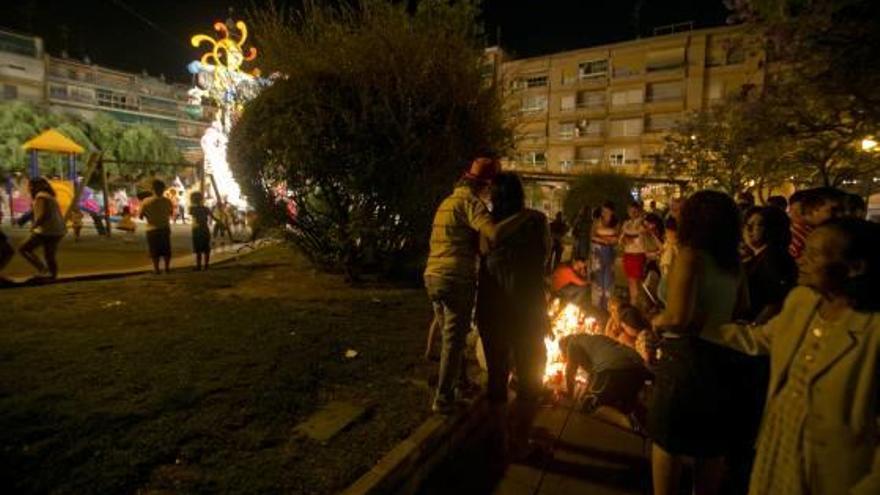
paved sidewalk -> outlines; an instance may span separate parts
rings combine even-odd
[[[567,495],[572,494],[611,495],[650,494],[649,442],[636,434],[562,406],[542,408],[535,423],[537,436],[545,438],[551,449],[551,455],[532,464],[511,464],[499,478],[489,479],[489,455],[484,438],[476,438],[457,452],[450,452],[448,462],[439,468],[423,485],[420,494],[425,495],[454,495],[477,494],[508,495]]]
[[[574,494],[609,495],[650,493],[650,472],[648,462],[649,442],[638,435],[568,408],[558,407],[542,409],[535,426],[546,431],[552,439],[550,458],[535,466],[516,464],[509,466],[492,493],[496,495],[557,494],[563,495]]]

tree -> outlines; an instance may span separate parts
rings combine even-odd
[[[48,111],[45,107],[23,102],[13,101],[0,103],[0,171],[22,170],[27,167],[27,153],[20,147],[28,140],[49,128],[54,128],[89,151],[103,150],[105,157],[125,160],[155,162],[181,162],[181,154],[171,138],[159,129],[144,124],[124,125],[107,115],[99,113],[94,119],[88,120],[76,114],[66,113],[58,115]],[[67,159],[58,155],[47,155],[41,158],[41,165],[48,169],[60,169]],[[117,172],[116,166],[110,166],[111,172]]]
[[[625,217],[626,207],[633,199],[632,193],[634,186],[632,179],[621,174],[597,172],[580,176],[572,185],[564,201],[564,214],[570,225],[574,223],[583,208],[592,209],[608,201],[614,202],[619,219]]]
[[[880,94],[876,91],[880,84],[880,3],[875,0],[726,0],[736,20],[743,20],[764,34],[772,60],[784,64],[789,68],[787,75],[803,84],[815,87],[818,93],[848,102],[850,116],[855,120],[868,121],[876,128],[880,121]]]
[[[405,5],[382,0],[365,0],[350,7],[328,7],[309,1],[299,13],[269,8],[252,13],[256,42],[262,49],[265,72],[279,74],[273,85],[248,104],[230,136],[229,156],[235,178],[262,215],[285,225],[292,241],[323,268],[347,270],[351,275],[368,268],[387,273],[407,263],[412,270],[426,253],[434,209],[466,167],[469,158],[479,149],[490,148],[503,153],[511,145],[511,131],[505,126],[498,93],[481,75],[482,53],[474,1],[425,0],[408,13]],[[289,215],[280,201],[282,194],[294,202],[297,213]]]
[[[665,138],[665,145],[655,167],[658,174],[673,178],[688,178],[692,188],[699,189],[711,188],[722,190],[732,195],[753,187],[760,191],[779,185],[791,175],[791,171],[788,150],[768,136],[780,136],[780,121],[774,115],[774,110],[764,100],[743,95],[735,95],[706,109],[686,115]]]
[[[800,173],[792,176],[805,183],[835,186],[862,183],[868,191],[880,167],[876,155],[866,154],[859,149],[860,141],[867,136],[876,136],[880,127],[880,97],[876,89],[880,84],[880,3],[875,0],[729,0],[728,4],[737,19],[746,21],[752,28],[762,33],[768,59],[777,69],[768,80],[766,91],[768,105],[775,109],[782,133],[766,139],[786,140],[791,150],[791,156]]]

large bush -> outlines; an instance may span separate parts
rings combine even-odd
[[[309,3],[299,13],[271,10],[252,12],[256,42],[263,52],[263,72],[279,74],[274,84],[249,104],[231,133],[229,155],[235,177],[261,214],[284,224],[291,240],[323,268],[358,272],[368,269],[386,272],[405,265],[413,269],[425,256],[434,209],[465,168],[469,157],[480,148],[493,148],[503,153],[512,139],[504,121],[498,94],[483,76],[483,59],[475,3],[426,0],[409,13],[404,6],[376,0],[364,1],[351,8],[331,8]],[[296,205],[292,215],[280,200],[284,194]]]
[[[629,178],[621,174],[598,172],[584,175],[578,178],[572,185],[564,201],[564,214],[569,223],[573,223],[583,207],[587,207],[591,210],[607,201],[615,202],[616,212],[619,218],[625,218],[627,204],[633,200],[632,192],[634,187],[634,182]]]

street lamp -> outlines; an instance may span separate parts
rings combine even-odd
[[[868,151],[868,152],[876,150],[878,143],[874,138],[870,137],[865,137],[861,142],[861,146],[863,151]]]

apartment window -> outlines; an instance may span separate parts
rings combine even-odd
[[[570,139],[574,137],[576,128],[574,122],[564,122],[560,123],[559,130],[559,137],[562,139]]]
[[[522,154],[519,161],[524,164],[537,166],[546,164],[546,155],[544,151],[530,151]]]
[[[512,87],[515,89],[534,88],[541,87],[546,87],[548,82],[548,78],[545,74],[541,76],[536,76],[522,77],[517,79],[513,81]]]
[[[10,100],[17,99],[18,95],[18,87],[13,85],[5,84],[3,86],[3,100]]]
[[[575,95],[569,95],[561,97],[561,101],[560,110],[563,111],[569,111],[574,110],[576,103],[576,99]]]
[[[614,78],[623,78],[635,76],[639,75],[641,71],[639,64],[633,63],[614,63],[612,73]]]
[[[646,122],[646,127],[649,132],[660,132],[667,131],[675,127],[676,123],[680,118],[680,114],[676,113],[664,113],[662,114],[654,114],[647,117]]]
[[[634,118],[630,119],[616,119],[611,121],[610,130],[610,136],[615,137],[625,137],[638,136],[642,134],[643,126],[643,122],[641,118]]]
[[[585,165],[597,165],[601,163],[602,157],[602,147],[580,147],[576,149],[575,160],[578,164]]]
[[[522,98],[521,111],[524,112],[543,111],[547,109],[547,95],[530,95]]]
[[[74,100],[89,103],[94,103],[95,97],[95,93],[93,89],[74,86],[71,86],[69,89],[70,98]]]
[[[608,163],[613,166],[632,165],[639,164],[641,160],[640,152],[637,147],[627,147],[623,148],[610,149],[608,153]]]
[[[575,127],[575,137],[585,137],[590,136],[594,137],[601,136],[603,128],[603,121],[599,120],[580,120]]]
[[[578,67],[578,78],[582,80],[603,77],[607,76],[608,68],[608,61],[605,59],[598,59],[580,63]]]
[[[525,140],[537,140],[542,139],[546,137],[546,132],[537,130],[531,130],[533,131],[528,131],[522,134],[521,138]]]
[[[678,48],[649,52],[647,56],[646,71],[652,72],[679,69],[685,65],[685,51],[683,47]]]
[[[589,108],[604,107],[605,105],[605,91],[582,91],[577,93],[577,108]]]
[[[675,82],[653,83],[648,85],[647,91],[648,93],[648,100],[654,102],[658,101],[681,100],[683,92],[683,84],[680,80]]]
[[[573,165],[573,160],[571,159],[560,159],[559,162],[560,168],[562,172],[566,173],[571,172]]]
[[[54,84],[49,84],[49,94],[50,98],[66,99],[68,95],[67,87],[62,85]]]
[[[612,92],[612,106],[617,107],[644,103],[643,102],[643,91],[640,87],[639,89],[632,89]]]

